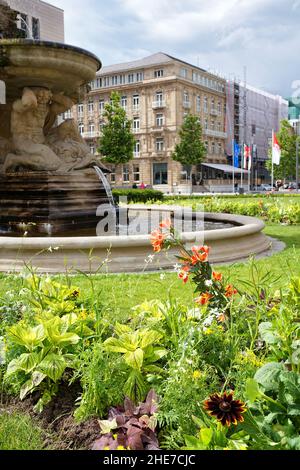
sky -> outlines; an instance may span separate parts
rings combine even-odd
[[[66,42],[86,49],[96,54],[105,66],[141,58],[156,52],[164,52],[190,63],[238,80],[243,80],[245,65],[247,69],[247,82],[251,85],[285,97],[293,95],[300,87],[300,71],[299,62],[300,40],[300,0],[49,0],[49,2],[65,10],[65,24]]]

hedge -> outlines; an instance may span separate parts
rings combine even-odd
[[[119,197],[127,197],[127,201],[136,203],[140,202],[157,201],[164,201],[164,194],[160,191],[149,189],[113,189],[113,195],[116,202],[119,202]]]

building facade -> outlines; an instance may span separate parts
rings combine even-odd
[[[114,187],[130,187],[141,184],[175,194],[187,187],[227,183],[220,172],[216,171],[210,164],[226,164],[225,145],[226,140],[225,123],[226,105],[225,80],[164,53],[158,53],[143,59],[127,63],[104,67],[91,85],[91,91],[85,99],[66,114],[65,118],[73,118],[77,121],[80,132],[88,144],[92,153],[97,153],[98,141],[104,124],[103,115],[105,105],[113,91],[118,91],[121,97],[121,104],[132,121],[132,128],[136,141],[133,161],[125,165],[111,166],[110,182]],[[188,112],[198,116],[203,128],[203,136],[207,149],[206,165],[195,167],[191,170],[172,160],[172,154],[178,141],[178,133]]]
[[[277,95],[273,95],[269,93],[251,86],[228,81],[226,89],[227,105],[226,130],[228,136],[226,146],[226,150],[228,157],[228,161],[232,163],[232,139],[239,143],[242,149],[244,144],[252,146],[253,163],[250,178],[250,183],[252,187],[258,184],[269,182],[271,177],[265,167],[265,164],[268,159],[270,145],[273,130],[277,132],[279,129],[281,120],[288,118],[288,101]],[[240,166],[242,157],[240,155]]]
[[[290,123],[293,127],[297,135],[300,135],[300,101],[299,97],[295,97],[293,98],[289,98],[287,99],[289,107],[288,110],[288,118]]]
[[[5,0],[8,5],[15,11],[19,12],[18,26],[20,30],[22,30],[24,37],[32,39],[38,39],[46,41],[60,42],[64,42],[65,37],[64,32],[64,11],[59,8],[41,0]]]

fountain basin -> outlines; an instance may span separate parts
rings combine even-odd
[[[54,273],[65,272],[66,267],[85,272],[96,272],[102,262],[108,258],[109,261],[103,269],[110,273],[138,272],[172,268],[176,262],[177,249],[172,249],[167,253],[158,253],[152,263],[144,263],[152,251],[149,235],[120,235],[122,236],[90,237],[68,237],[30,238],[0,237],[0,271],[18,272],[24,268],[24,262],[33,266],[43,273]],[[255,218],[229,214],[205,213],[205,219],[234,224],[232,228],[204,231],[204,233],[196,232],[182,232],[181,237],[188,249],[200,241],[212,247],[210,259],[212,263],[232,262],[265,252],[270,248],[271,243],[269,238],[262,233],[265,226],[263,222]],[[167,210],[161,207],[160,209],[165,215]]]
[[[50,89],[54,93],[64,93],[68,96],[72,96],[78,89],[82,85],[94,79],[96,71],[101,68],[101,63],[99,59],[89,52],[79,48],[68,45],[53,42],[29,40],[25,39],[0,40],[0,80],[5,80],[7,100],[9,102],[19,97],[22,89],[26,87],[42,87]]]

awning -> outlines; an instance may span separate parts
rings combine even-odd
[[[228,173],[233,174],[233,170],[235,173],[236,174],[248,174],[249,172],[248,170],[244,170],[244,169],[233,167],[232,165],[222,164],[216,164],[202,163],[203,166],[209,167],[217,170],[222,171],[225,173]]]

